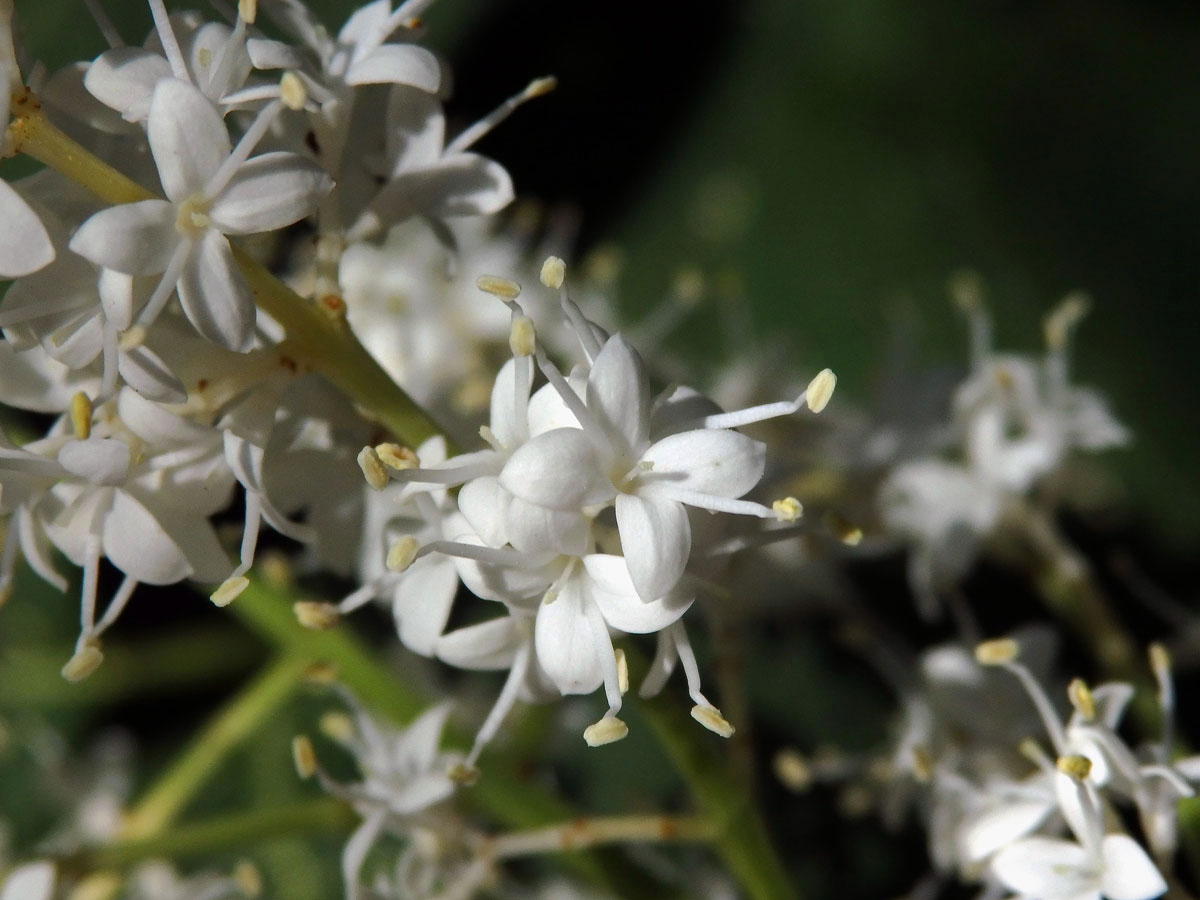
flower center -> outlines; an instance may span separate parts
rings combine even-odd
[[[179,232],[189,237],[197,237],[211,226],[211,220],[209,214],[212,202],[209,197],[201,193],[196,193],[191,195],[179,204],[176,222],[176,227]]]

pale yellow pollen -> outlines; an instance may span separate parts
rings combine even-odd
[[[313,630],[326,630],[335,626],[340,618],[340,613],[336,606],[329,603],[314,601],[298,601],[293,606],[293,611],[300,625]]]
[[[91,421],[93,413],[93,408],[90,400],[84,392],[76,392],[72,398],[70,408],[70,416],[75,437],[79,440],[87,440],[91,432]]]
[[[73,683],[80,682],[95,672],[103,660],[103,654],[97,642],[90,640],[80,647],[62,668],[61,673],[66,680]]]
[[[534,79],[529,83],[523,92],[524,98],[530,99],[542,96],[554,90],[557,86],[557,79],[553,76],[547,76]]]
[[[837,381],[836,375],[829,368],[825,368],[814,377],[806,389],[805,395],[806,403],[812,412],[819,413],[826,407],[834,393]]]
[[[975,658],[979,664],[993,666],[1006,664],[1014,661],[1019,656],[1019,646],[1012,638],[1003,638],[983,642],[977,645],[974,652]]]
[[[540,269],[540,280],[546,286],[558,290],[564,282],[566,271],[565,261],[556,256],[548,256]]]
[[[798,520],[803,515],[803,508],[801,503],[794,497],[789,496],[781,499],[775,500],[772,505],[772,509],[778,521],[790,523]]]
[[[378,457],[385,467],[394,471],[400,471],[415,468],[420,464],[416,453],[409,447],[394,443],[385,442],[376,445],[374,449]]]
[[[838,513],[830,510],[824,517],[824,523],[837,539],[847,546],[857,546],[863,540],[864,534],[862,528],[856,525]]]
[[[709,705],[696,704],[691,710],[691,717],[709,730],[725,738],[731,737],[735,731],[734,727],[723,716],[718,709]]]
[[[447,777],[457,784],[464,786],[469,786],[475,784],[478,780],[480,776],[480,771],[477,767],[460,762],[451,766],[447,773]]]
[[[501,277],[489,275],[480,275],[476,281],[476,286],[480,290],[505,300],[514,300],[521,294],[521,287],[517,282]]]
[[[1040,745],[1033,738],[1025,738],[1018,744],[1018,750],[1022,756],[1038,765],[1045,759],[1045,755]]]
[[[399,573],[407,570],[413,563],[420,548],[419,542],[413,535],[407,535],[400,538],[391,546],[386,557],[386,565],[389,570]]]
[[[211,601],[217,606],[222,608],[227,606],[240,596],[249,585],[249,579],[243,575],[227,578],[210,596]]]
[[[355,731],[354,723],[350,716],[343,712],[334,711],[323,714],[319,721],[319,727],[322,733],[331,739],[343,744],[347,743],[354,737]]]
[[[256,866],[248,860],[244,860],[237,863],[233,873],[233,878],[243,896],[247,898],[256,898],[261,895],[263,887],[262,877]]]
[[[389,482],[387,471],[375,448],[366,445],[357,456],[357,461],[367,483],[373,490],[382,490]]]
[[[239,0],[238,7],[238,16],[247,24],[254,24],[257,16],[257,9],[258,5],[257,0]]]
[[[1076,678],[1069,683],[1067,691],[1069,700],[1073,708],[1087,721],[1094,720],[1096,711],[1094,699],[1092,693],[1087,685],[1082,679]]]
[[[196,58],[197,62],[201,68],[207,68],[211,65],[212,59],[212,52],[210,48],[202,47],[197,51]]]
[[[1057,758],[1056,768],[1061,772],[1075,779],[1082,780],[1088,777],[1092,769],[1092,763],[1087,757],[1076,755],[1068,755]]]
[[[298,735],[293,738],[292,745],[292,756],[296,771],[300,778],[306,780],[312,777],[317,769],[316,755],[310,739],[304,735]]]
[[[281,76],[280,83],[280,98],[285,107],[294,111],[302,110],[306,105],[308,98],[307,90],[302,80],[294,72],[288,71]]]
[[[1086,315],[1090,306],[1090,299],[1086,293],[1079,291],[1068,294],[1052,312],[1044,319],[1044,331],[1046,343],[1051,350],[1059,350],[1065,345],[1071,331]]]
[[[510,330],[509,343],[512,354],[516,357],[525,357],[532,356],[536,350],[536,333],[533,321],[524,315],[514,317]]]
[[[614,653],[617,667],[619,692],[623,695],[627,693],[629,689],[629,672],[627,658],[624,650],[620,648],[615,648]]]
[[[628,726],[621,720],[614,716],[605,716],[604,718],[586,728],[583,734],[585,742],[591,747],[597,747],[616,742],[628,736]]]
[[[1163,678],[1167,677],[1170,673],[1171,663],[1170,655],[1166,647],[1162,643],[1155,642],[1150,645],[1148,649],[1149,662],[1152,670],[1158,677]]]
[[[807,791],[813,784],[813,775],[812,768],[802,755],[794,748],[784,748],[777,752],[772,762],[773,773],[778,780],[786,789],[795,793],[801,793]]]

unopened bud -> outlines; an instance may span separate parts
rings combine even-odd
[[[409,447],[394,443],[386,442],[377,445],[373,448],[381,462],[390,470],[399,471],[415,468],[420,464],[417,454]]]
[[[691,717],[709,730],[725,738],[730,738],[735,732],[734,728],[714,706],[697,704],[691,708]]]
[[[837,381],[836,375],[828,367],[818,373],[811,381],[806,390],[805,396],[807,405],[812,412],[819,413],[825,408],[833,395]]]
[[[497,276],[481,275],[476,279],[476,286],[480,290],[505,300],[514,300],[521,294],[521,286],[514,281]]]
[[[522,314],[513,318],[510,331],[509,342],[511,353],[516,357],[525,357],[532,356],[536,350],[536,332],[532,320]]]
[[[413,563],[420,548],[420,545],[416,538],[411,535],[406,535],[397,540],[389,550],[386,559],[386,565],[389,570],[399,573],[407,570]]]
[[[982,642],[975,647],[975,658],[980,664],[991,666],[1002,665],[1015,661],[1019,654],[1019,646],[1012,638],[1005,638]]]
[[[375,448],[368,446],[362,449],[358,455],[357,461],[367,483],[373,490],[382,490],[389,482],[387,471]]]
[[[84,392],[77,392],[72,396],[70,408],[70,417],[75,438],[79,440],[86,440],[90,436],[93,408],[90,400]]]
[[[1093,696],[1088,686],[1082,679],[1076,678],[1069,683],[1067,691],[1069,700],[1073,708],[1087,721],[1092,721],[1095,717],[1095,704]]]
[[[1088,777],[1092,769],[1092,762],[1086,757],[1078,755],[1068,755],[1057,758],[1056,768],[1061,772],[1075,779],[1083,780]]]
[[[556,256],[548,256],[542,265],[540,273],[540,280],[546,286],[558,290],[564,282],[566,271],[565,261]]]
[[[583,734],[584,739],[589,747],[598,747],[618,741],[628,736],[628,727],[623,721],[614,716],[606,716],[597,722],[586,728]]]
[[[298,75],[289,71],[282,75],[280,81],[280,99],[287,108],[294,111],[302,110],[306,105],[308,98],[307,89]]]
[[[296,771],[300,778],[306,780],[312,777],[317,770],[317,763],[314,749],[309,737],[302,735],[298,735],[293,738],[292,745],[292,755]]]
[[[316,630],[326,630],[335,626],[340,618],[340,614],[336,606],[329,603],[313,601],[298,601],[293,606],[293,611],[300,625],[306,628]]]
[[[789,496],[781,499],[775,500],[772,505],[772,509],[778,521],[790,523],[797,521],[803,515],[803,508],[800,502],[794,497]]]
[[[226,607],[241,595],[249,585],[249,579],[243,575],[231,577],[221,584],[210,596],[211,601],[218,607]]]
[[[61,671],[62,677],[73,683],[78,683],[93,674],[103,661],[103,654],[96,642],[89,641],[79,648],[63,667]]]

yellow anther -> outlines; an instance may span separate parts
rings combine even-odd
[[[709,705],[696,704],[691,710],[691,717],[709,730],[725,738],[731,737],[735,731],[734,727],[723,716],[718,709]]]
[[[832,397],[837,383],[836,375],[829,369],[825,368],[818,373],[811,381],[806,390],[805,395],[806,403],[812,412],[819,413],[825,408]]]
[[[257,16],[257,0],[239,0],[238,5],[238,16],[247,24],[254,24]]]
[[[303,627],[315,630],[326,630],[335,626],[340,618],[340,613],[335,605],[329,603],[313,601],[298,601],[293,606],[293,611],[298,621]]]
[[[367,483],[373,490],[381,490],[388,485],[389,479],[387,471],[380,457],[375,448],[368,446],[362,449],[358,455],[357,461]]]
[[[1057,758],[1056,768],[1061,772],[1075,779],[1083,780],[1088,777],[1092,769],[1092,763],[1087,757],[1076,755],[1068,755]]]
[[[276,589],[287,589],[294,583],[294,572],[290,560],[284,553],[276,551],[270,551],[260,555],[256,566],[264,581]]]
[[[70,408],[70,416],[75,437],[79,440],[86,440],[91,435],[91,421],[93,413],[93,408],[90,400],[84,392],[76,392],[72,398]]]
[[[1090,306],[1090,299],[1087,294],[1081,291],[1076,291],[1067,295],[1060,303],[1044,320],[1044,332],[1047,345],[1052,350],[1061,349],[1066,343],[1072,330],[1086,315]]]
[[[801,503],[794,497],[789,496],[781,499],[775,500],[772,505],[772,509],[778,521],[790,523],[798,520],[803,515],[803,508]]]
[[[989,666],[1002,665],[1015,661],[1019,654],[1019,645],[1010,637],[982,642],[975,647],[975,658],[980,664]]]
[[[1076,678],[1069,683],[1067,691],[1069,700],[1073,708],[1087,721],[1094,720],[1096,711],[1094,699],[1092,693],[1087,685],[1082,679]]]
[[[536,332],[533,322],[527,317],[522,315],[514,317],[511,326],[509,340],[510,350],[515,357],[525,357],[532,356],[536,350]]]
[[[300,77],[293,72],[287,71],[280,78],[280,99],[287,108],[294,111],[302,110],[306,105],[308,98],[307,89]]]
[[[248,860],[244,860],[237,863],[234,869],[233,878],[243,896],[251,900],[260,896],[263,888],[262,876],[256,866]]]
[[[385,467],[394,471],[400,471],[415,468],[420,464],[417,454],[410,448],[399,444],[386,442],[376,445],[374,449],[378,457]]]
[[[302,735],[298,735],[293,738],[292,745],[292,756],[296,771],[300,778],[306,780],[312,777],[317,771],[317,763],[314,749],[309,737]]]
[[[514,281],[497,276],[481,275],[476,279],[476,286],[480,290],[505,300],[514,300],[521,294],[521,286]]]
[[[564,282],[566,271],[565,261],[556,256],[548,256],[540,269],[540,280],[546,286],[558,290]]]
[[[413,535],[405,535],[397,540],[390,548],[386,557],[386,565],[389,570],[399,573],[407,570],[413,563],[420,548],[420,544]]]
[[[1148,654],[1150,666],[1155,675],[1160,678],[1164,678],[1169,675],[1171,667],[1171,660],[1170,655],[1167,649],[1163,644],[1156,642],[1150,645],[1148,649]]]
[[[911,752],[914,777],[921,783],[928,783],[932,780],[934,772],[934,761],[927,748],[920,746],[914,746]]]
[[[451,781],[462,786],[469,786],[475,784],[478,780],[480,776],[480,771],[477,767],[463,763],[456,763],[448,770],[447,775]]]
[[[212,62],[212,52],[210,48],[202,47],[197,51],[196,58],[198,65],[202,68],[208,68]]]
[[[74,683],[80,682],[95,672],[103,660],[103,654],[97,642],[90,640],[79,648],[63,667],[61,671],[62,676],[68,681]]]
[[[339,743],[345,744],[352,740],[355,734],[354,722],[350,716],[343,712],[334,711],[323,714],[319,721],[319,728],[324,735]]]
[[[824,524],[835,537],[844,544],[850,546],[856,546],[862,541],[864,534],[862,529],[838,513],[830,510],[824,517]]]
[[[302,674],[302,679],[309,684],[320,685],[327,685],[335,683],[338,678],[338,669],[335,664],[325,661],[317,661],[306,666]]]
[[[557,86],[557,79],[553,76],[546,76],[535,79],[529,83],[523,92],[524,98],[530,99],[542,96],[554,90]]]
[[[615,648],[614,653],[617,667],[619,692],[623,695],[627,693],[629,689],[629,672],[627,658],[624,650],[620,648]]]
[[[964,312],[977,312],[982,311],[984,304],[984,285],[982,277],[976,272],[971,270],[962,270],[951,275],[947,283],[947,290],[953,302]]]
[[[806,791],[812,786],[813,780],[812,768],[802,755],[795,748],[785,748],[776,753],[772,763],[772,768],[775,776],[786,789],[795,793],[801,793]]]
[[[586,728],[583,734],[585,742],[591,747],[598,747],[618,741],[628,736],[628,727],[623,721],[614,716],[607,716]]]
[[[211,601],[217,606],[222,608],[227,606],[240,596],[249,585],[249,580],[244,574],[226,579],[210,596]]]

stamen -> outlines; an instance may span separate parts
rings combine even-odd
[[[521,292],[521,286],[515,281],[497,276],[487,275],[480,275],[475,282],[478,289],[506,301],[512,301],[517,299]]]
[[[622,697],[629,691],[629,674],[627,658],[624,650],[619,647],[614,650],[617,668],[619,689]]]
[[[820,413],[826,407],[834,392],[837,380],[836,376],[829,368],[825,368],[813,378],[805,392],[809,409],[814,413]]]
[[[1076,291],[1067,295],[1060,303],[1044,320],[1044,332],[1046,344],[1051,351],[1059,351],[1065,348],[1071,332],[1087,314],[1091,303],[1090,298],[1085,292]]]
[[[344,746],[350,746],[355,742],[356,730],[353,718],[345,712],[337,711],[330,711],[321,716],[318,723],[321,732],[332,740]]]
[[[139,583],[133,576],[126,576],[111,600],[107,608],[92,632],[92,637],[98,637],[114,624],[127,605]]]
[[[556,85],[556,81],[552,76],[532,80],[520,93],[507,99],[490,113],[466,129],[447,145],[443,154],[447,156],[464,151],[505,120],[525,102],[550,92]]]
[[[72,657],[63,667],[61,671],[62,677],[71,683],[78,683],[94,673],[103,661],[103,654],[100,649],[98,642],[88,641],[78,648]]]
[[[562,287],[565,279],[566,269],[565,262],[557,256],[548,256],[540,269],[540,280],[546,286],[556,290]]]
[[[952,300],[967,317],[970,334],[971,357],[973,368],[977,371],[981,370],[985,364],[991,347],[991,322],[985,307],[983,279],[975,272],[967,270],[955,273],[948,282],[947,288]]]
[[[241,860],[235,867],[233,873],[233,880],[244,897],[252,900],[261,896],[263,888],[263,882],[261,874],[254,864],[246,860]]]
[[[226,579],[210,596],[210,600],[218,607],[226,607],[241,595],[249,585],[249,579],[244,575],[233,575]]]
[[[1072,706],[1084,720],[1090,722],[1094,720],[1096,711],[1094,698],[1086,683],[1082,679],[1076,678],[1069,683],[1067,691],[1068,698]]]
[[[786,789],[794,793],[803,793],[811,787],[814,781],[814,775],[812,768],[802,755],[794,748],[783,748],[775,756],[772,763],[772,769],[775,776]]]
[[[773,502],[772,509],[778,521],[786,523],[794,523],[801,517],[803,510],[801,503],[794,497],[789,496]]]
[[[420,549],[420,545],[416,538],[411,535],[406,535],[397,540],[389,550],[386,559],[386,565],[389,570],[398,573],[404,572],[412,565]]]
[[[1013,661],[1019,656],[1019,646],[1016,641],[1010,638],[1006,638],[982,642],[977,645],[974,652],[977,662],[983,665],[992,666],[1003,665]]]
[[[282,99],[269,102],[263,107],[241,137],[228,158],[223,162],[204,188],[204,194],[210,198],[216,197],[225,189],[237,171],[248,159],[258,144],[266,134],[284,107]]]
[[[1092,769],[1092,763],[1088,758],[1078,755],[1060,756],[1056,762],[1057,770],[1077,780],[1082,781],[1088,777]]]
[[[169,20],[169,16],[165,7],[163,0],[148,0],[156,29],[166,57],[171,67],[174,77],[184,82],[191,83],[190,76],[181,50]]]
[[[526,316],[514,314],[510,328],[509,344],[513,357],[528,357],[534,355],[536,348],[536,333],[533,321]]]
[[[238,5],[238,15],[246,24],[255,24],[257,13],[257,0],[239,0]]]
[[[593,326],[585,317],[577,304],[576,305],[563,290],[560,300],[560,305],[578,339],[590,365],[601,351],[602,343]]]
[[[1152,643],[1149,648],[1149,663],[1158,685],[1159,701],[1162,719],[1162,732],[1160,744],[1164,761],[1169,758],[1173,743],[1175,716],[1175,695],[1171,669],[1171,661],[1167,649],[1161,643]]]
[[[675,487],[666,482],[656,484],[656,492],[687,505],[718,512],[772,519],[776,517],[775,512],[762,504],[752,501],[733,499]]]
[[[384,442],[376,445],[374,449],[377,456],[384,466],[394,471],[401,471],[416,468],[419,464],[418,455],[411,449],[400,444]]]
[[[606,715],[583,731],[583,737],[588,746],[593,748],[613,743],[622,739],[628,735],[628,725],[614,715]]]
[[[281,76],[279,88],[279,97],[284,106],[293,111],[303,110],[308,101],[308,91],[303,81],[294,72],[286,72]]]
[[[475,738],[471,750],[466,759],[465,766],[474,769],[479,756],[498,731],[514,705],[525,681],[531,656],[531,640],[525,640],[518,646],[508,675],[498,697]]]
[[[1066,744],[1065,735],[1062,724],[1051,702],[1028,668],[1016,661],[1019,648],[1016,642],[1011,639],[1001,639],[982,643],[976,647],[975,654],[977,661],[984,665],[1002,666],[1016,676],[1028,694],[1056,750],[1061,753]]]
[[[70,414],[74,435],[77,440],[87,440],[91,432],[91,421],[93,413],[92,405],[87,395],[82,392],[78,392],[71,398]]]
[[[315,630],[327,630],[337,625],[340,617],[338,607],[329,603],[313,601],[301,601],[293,604],[293,611],[298,621],[303,627]]]
[[[698,704],[692,707],[691,714],[692,718],[709,730],[725,738],[730,738],[735,732],[734,728],[715,707],[705,704]]]
[[[823,523],[839,541],[848,546],[856,546],[861,543],[864,536],[862,528],[856,525],[835,511],[828,511],[823,518]]]
[[[110,19],[98,0],[84,0],[84,4],[95,22],[102,36],[112,49],[121,47],[125,44],[118,30]]]
[[[362,449],[357,457],[357,461],[367,483],[371,488],[378,491],[386,487],[389,481],[388,473],[375,448],[368,446]]]

